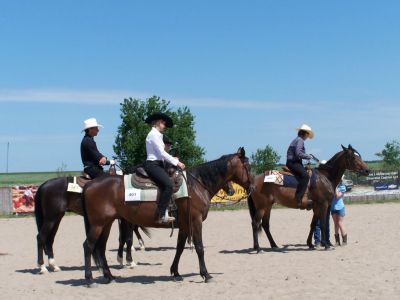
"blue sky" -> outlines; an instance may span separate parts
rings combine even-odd
[[[400,73],[400,1],[127,1],[0,1],[0,172],[6,172],[6,142],[10,143],[9,171],[54,171],[64,162],[69,170],[81,169],[79,149],[82,120],[95,116],[105,127],[97,138],[100,151],[112,157],[112,146],[120,120],[119,103],[126,97],[142,98],[157,95],[170,101],[173,107],[188,106],[196,118],[197,142],[206,149],[206,159],[213,159],[244,146],[249,154],[269,144],[284,158],[287,147],[296,134],[295,128],[306,122],[315,130],[315,139],[306,142],[306,150],[322,159],[327,159],[340,150],[340,144],[352,144],[367,160],[376,159],[375,153],[381,150],[386,142],[399,138],[400,88],[398,81]]]

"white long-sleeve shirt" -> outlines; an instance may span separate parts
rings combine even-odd
[[[163,136],[161,132],[159,132],[154,126],[151,131],[148,134],[146,138],[146,144],[147,160],[153,161],[157,160],[164,161],[164,160],[174,165],[175,167],[179,162],[179,160],[175,158],[165,151],[164,147],[165,147],[163,140]]]

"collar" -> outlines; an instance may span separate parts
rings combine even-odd
[[[153,126],[151,131],[155,133],[155,134],[159,136],[163,136],[163,134],[154,127]]]

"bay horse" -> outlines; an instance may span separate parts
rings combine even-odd
[[[187,239],[190,245],[192,239],[198,257],[201,277],[207,282],[211,281],[212,277],[208,272],[205,264],[202,234],[202,223],[207,217],[212,196],[218,192],[222,187],[226,186],[228,181],[234,181],[248,189],[253,181],[249,171],[250,167],[243,146],[236,153],[223,156],[216,160],[204,163],[187,170],[187,182],[189,197],[174,200],[178,208],[177,226],[179,229],[176,252],[170,271],[173,279],[177,281],[184,280],[178,271],[178,264]],[[141,202],[125,204],[124,199],[124,176],[99,177],[85,185],[83,194],[84,216],[87,237],[83,245],[84,251],[85,277],[88,287],[95,286],[91,269],[91,255],[100,248],[101,255],[100,265],[107,283],[112,282],[114,278],[109,269],[105,255],[106,244],[113,221],[121,217],[132,223],[147,227],[170,228],[170,225],[158,224],[156,215],[157,209],[156,199],[152,202]]]
[[[309,248],[313,249],[312,236],[317,220],[320,219],[321,228],[322,244],[325,244],[325,249],[329,249],[330,245],[326,245],[325,228],[325,223],[327,211],[334,196],[335,190],[340,181],[345,170],[353,171],[362,176],[366,176],[370,173],[367,164],[363,162],[359,153],[350,145],[347,148],[342,145],[342,151],[337,153],[325,164],[319,166],[316,170],[316,175],[315,184],[310,184],[309,194],[309,198],[312,199],[313,211],[313,216],[307,241]],[[263,227],[272,248],[278,248],[270,232],[270,228],[269,224],[272,205],[276,202],[284,206],[291,208],[297,208],[297,203],[294,196],[296,189],[264,182],[265,174],[260,174],[254,177],[254,183],[255,189],[248,198],[248,205],[252,223],[254,248],[258,253],[262,251],[259,245],[258,238],[258,233]]]
[[[60,223],[66,212],[73,212],[80,215],[83,215],[81,200],[81,194],[67,191],[68,183],[73,181],[73,177],[60,177],[51,179],[40,185],[35,196],[35,217],[38,230],[37,239],[37,262],[40,269],[39,274],[49,273],[44,263],[43,250],[48,257],[49,267],[56,272],[61,270],[55,261],[53,247],[54,240]],[[125,220],[120,220],[120,244],[126,241],[126,235],[131,235],[134,230],[140,242],[141,237],[137,226],[128,224]],[[132,239],[127,244],[126,260],[128,266],[135,265],[131,255]],[[110,176],[116,174],[115,166],[111,165],[109,171]],[[118,260],[122,265],[122,250],[118,255]],[[147,235],[148,233],[147,229],[141,228]]]

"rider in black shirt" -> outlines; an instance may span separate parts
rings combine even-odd
[[[94,140],[94,137],[99,133],[99,127],[103,127],[102,125],[98,124],[96,118],[91,118],[84,121],[84,129],[81,131],[85,131],[85,135],[82,140],[80,149],[81,153],[82,162],[84,166],[84,172],[88,174],[92,179],[101,176],[105,174],[102,166],[106,163],[107,159],[104,155],[100,153]]]

